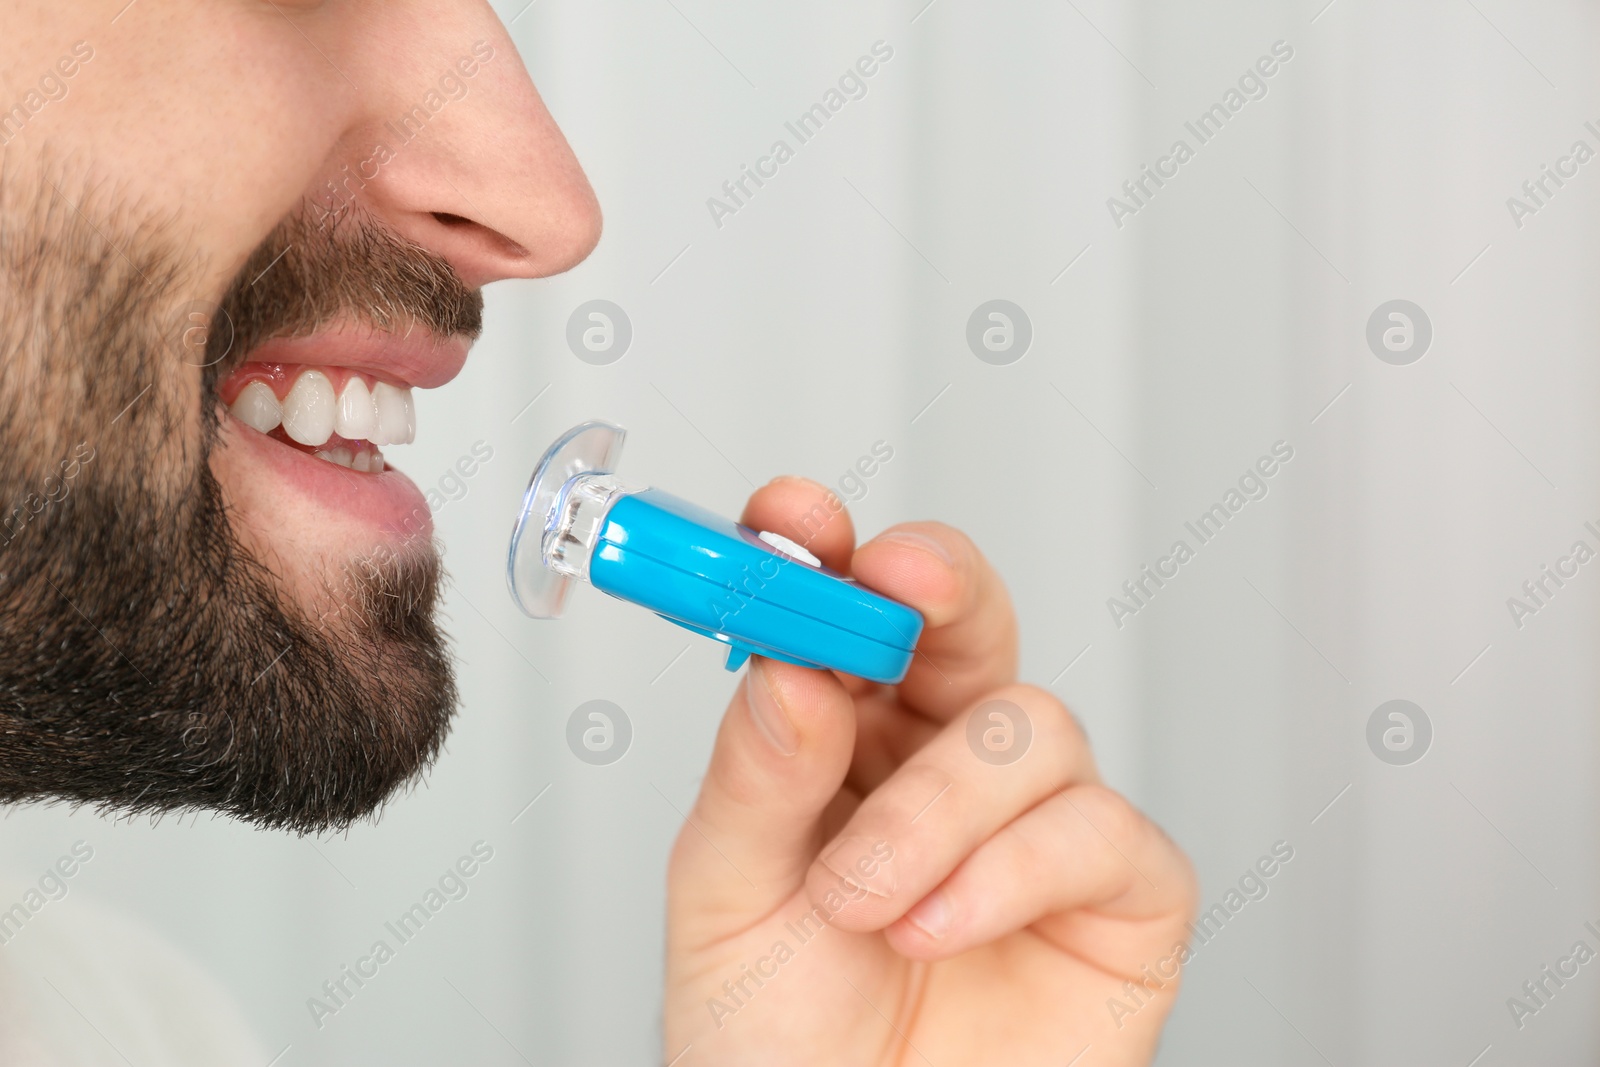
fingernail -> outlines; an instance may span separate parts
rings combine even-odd
[[[936,889],[927,896],[907,913],[906,919],[932,939],[940,939],[947,933],[951,923],[951,909],[947,898],[943,891]]]
[[[919,533],[904,531],[881,535],[877,540],[881,542],[899,543],[918,548],[931,554],[953,567],[957,564],[955,559],[946,547],[937,540]]]
[[[858,890],[863,890],[876,896],[887,897],[894,893],[897,883],[894,867],[894,851],[883,841],[874,842],[865,837],[851,836],[840,840],[820,858],[826,868],[840,877],[843,889],[853,896],[859,896]]]
[[[787,757],[794,755],[798,749],[798,734],[773,693],[767,678],[767,672],[759,657],[751,657],[745,680],[747,704],[757,728],[774,748]]]
[[[773,477],[767,485],[772,485],[782,482],[791,482],[806,486],[822,492],[831,492],[828,488],[812,479],[801,476],[784,474]]]

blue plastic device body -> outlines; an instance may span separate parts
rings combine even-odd
[[[752,653],[812,668],[828,668],[890,685],[904,679],[925,621],[916,610],[868,590],[850,578],[779,551],[752,530],[655,488],[621,496],[608,509],[589,563],[589,582],[610,595],[645,606],[672,622],[730,645],[726,668],[736,670]]]

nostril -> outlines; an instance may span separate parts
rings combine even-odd
[[[476,231],[500,253],[515,258],[527,258],[530,254],[528,249],[495,230],[478,223],[471,219],[451,213],[434,211],[430,213],[440,224],[450,229]]]

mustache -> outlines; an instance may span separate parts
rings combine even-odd
[[[317,227],[304,209],[280,222],[254,250],[228,288],[206,339],[205,386],[214,402],[217,384],[239,367],[254,348],[273,338],[307,336],[337,321],[355,320],[382,332],[403,333],[420,326],[442,339],[458,335],[474,340],[482,331],[482,292],[465,284],[446,259],[362,215],[349,215],[330,226]]]

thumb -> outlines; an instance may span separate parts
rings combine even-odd
[[[856,735],[853,701],[835,674],[753,656],[723,719],[700,793],[675,844],[669,869],[669,919],[677,935],[691,944],[705,944],[743,929],[803,889],[807,871],[821,845],[821,815],[838,792],[848,770]]]

